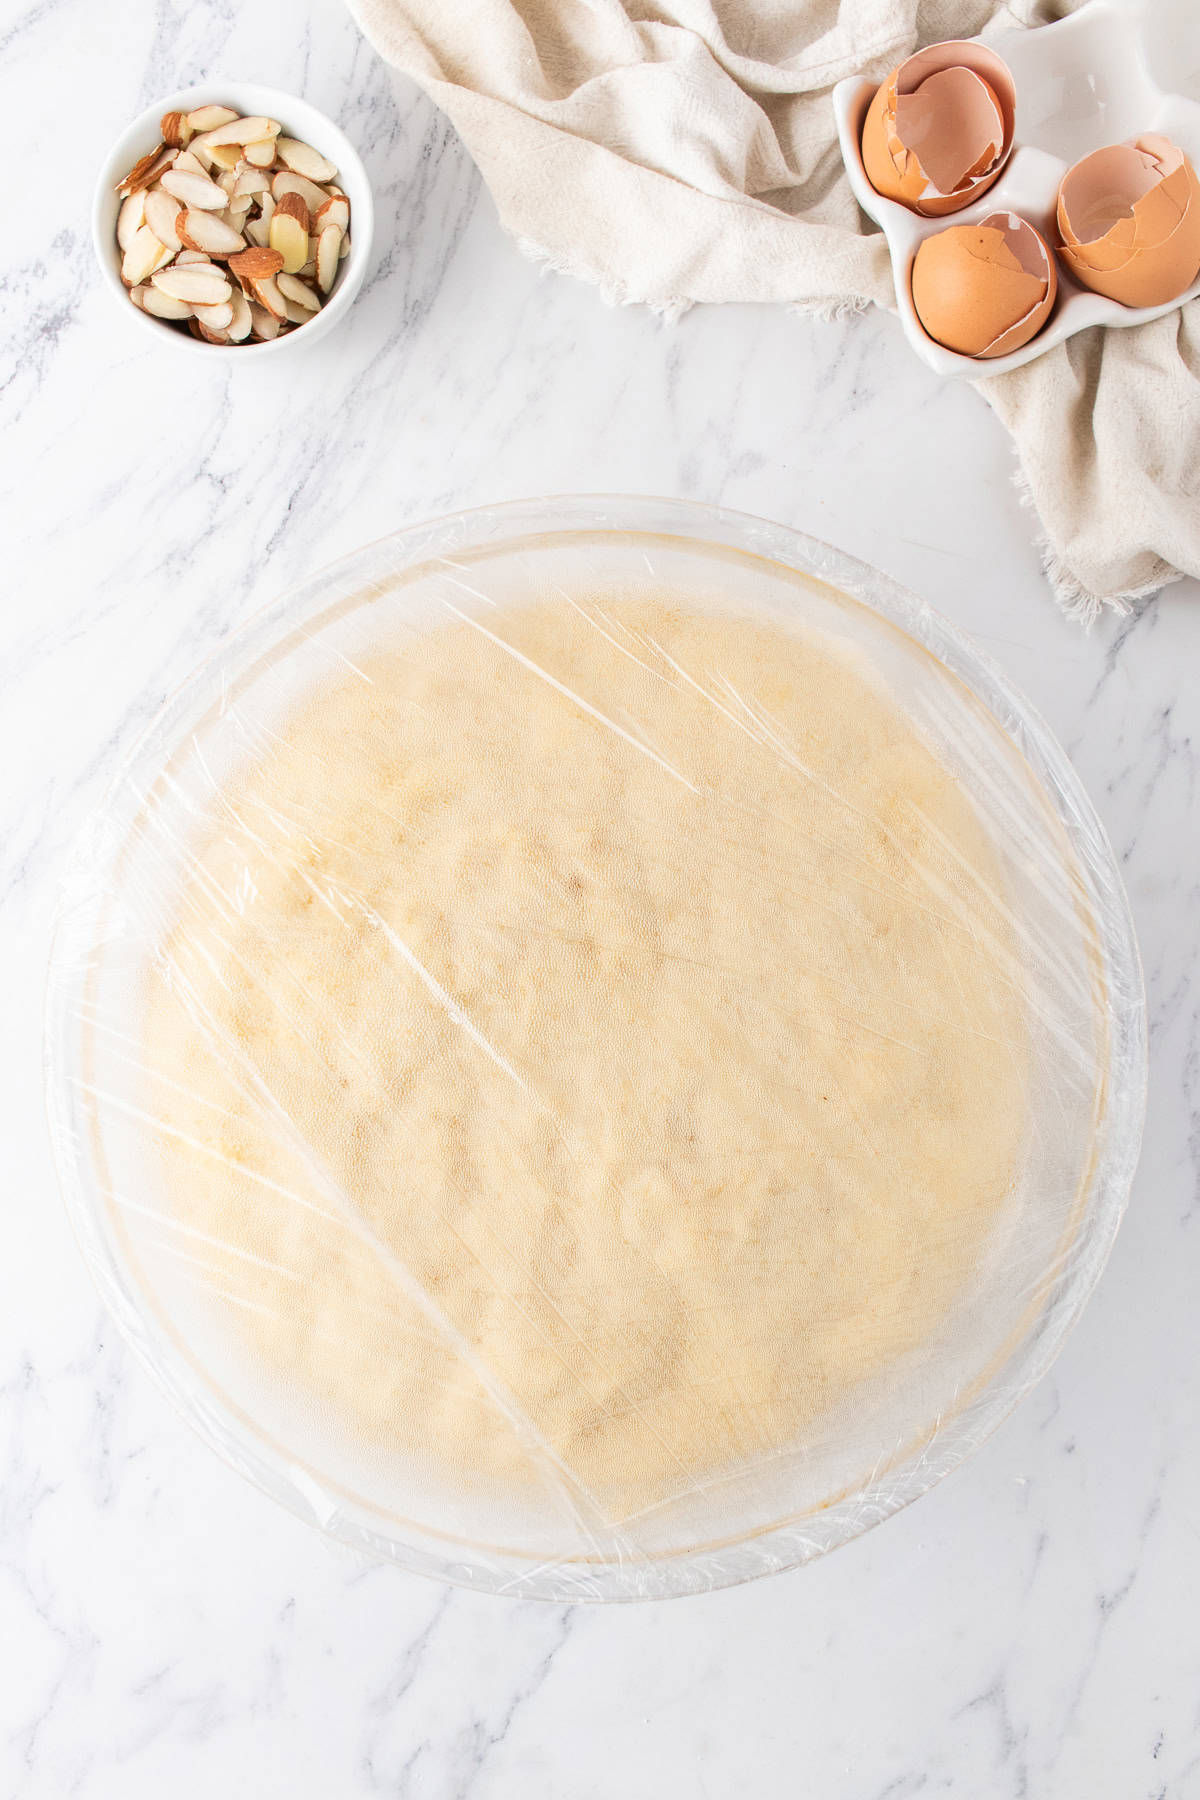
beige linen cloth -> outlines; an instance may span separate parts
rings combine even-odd
[[[775,302],[828,314],[895,301],[884,239],[859,212],[841,166],[829,93],[835,82],[860,71],[878,77],[923,43],[977,34],[988,22],[1032,26],[1076,8],[1068,0],[726,0],[350,0],[352,11],[382,56],[417,81],[450,118],[482,172],[506,227],[529,255],[598,285],[611,301],[641,302],[671,316],[695,302]],[[1200,575],[1200,300],[1147,326],[1082,333],[1023,368],[976,384],[1014,436],[1020,490],[1039,514],[1046,574],[1064,608],[1088,621],[1106,604],[1120,611],[1183,573]]]

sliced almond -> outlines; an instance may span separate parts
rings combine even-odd
[[[194,132],[205,133],[236,119],[238,115],[235,110],[221,105],[211,104],[194,110],[187,115],[187,122]]]
[[[153,283],[163,293],[192,305],[217,305],[228,301],[232,291],[231,285],[224,272],[213,265],[201,264],[165,268],[152,277]]]
[[[214,174],[213,178],[222,189],[226,196],[226,204],[232,196],[236,181],[236,173],[232,170],[225,170],[218,174]]]
[[[250,301],[249,306],[253,336],[260,341],[270,341],[279,334],[279,320],[259,304]]]
[[[317,280],[322,293],[329,294],[336,278],[343,239],[343,233],[336,225],[330,224],[321,233],[318,246],[317,265]]]
[[[211,259],[204,252],[189,250],[182,250],[175,259],[176,266],[186,266],[198,264],[211,264]]]
[[[251,284],[254,300],[278,321],[283,322],[287,317],[287,304],[272,276],[254,279]]]
[[[350,254],[351,246],[351,239],[348,232],[344,235],[339,251],[339,260],[343,260]]]
[[[228,333],[232,342],[242,342],[251,335],[252,322],[250,305],[245,295],[238,289],[234,289],[230,300],[231,314],[231,322],[228,328]]]
[[[225,145],[244,145],[277,138],[280,130],[279,123],[262,116],[236,117],[204,132],[201,141],[208,150],[213,151]]]
[[[244,233],[249,243],[255,246],[263,247],[268,244],[269,225],[260,218],[247,220],[244,229]]]
[[[186,146],[194,130],[187,116],[179,112],[169,112],[163,115],[160,125],[162,139],[168,145],[181,149]]]
[[[164,320],[181,321],[188,319],[191,315],[191,309],[189,305],[164,293],[152,284],[139,290],[142,296],[141,304],[146,312]]]
[[[203,176],[206,172],[206,166],[191,151],[185,149],[178,154],[172,167],[178,173],[189,173]]]
[[[279,204],[271,220],[269,231],[269,245],[283,255],[283,270],[294,275],[308,260],[308,210],[299,196],[287,194]]]
[[[129,298],[139,310],[144,310],[144,297],[146,293],[153,290],[143,283],[129,289]]]
[[[287,168],[317,183],[334,180],[338,172],[336,165],[307,143],[280,135],[276,142],[277,156]]]
[[[260,217],[268,226],[274,213],[276,203],[273,195],[269,190],[262,195],[260,203]]]
[[[194,304],[192,310],[198,321],[210,331],[226,331],[233,322],[232,291],[230,300],[211,305]]]
[[[145,222],[145,203],[148,190],[138,189],[123,200],[118,215],[116,234],[119,247],[124,253],[128,250],[137,232]]]
[[[314,229],[318,235],[329,226],[334,225],[343,233],[349,228],[350,210],[349,203],[343,195],[329,197],[314,215]]]
[[[261,169],[247,168],[237,175],[233,194],[237,197],[253,197],[269,190],[269,178]]]
[[[238,144],[209,144],[207,146],[215,166],[226,172],[232,173],[236,171],[242,161],[242,146]]]
[[[202,171],[206,173],[210,172],[215,166],[212,153],[200,138],[195,138],[190,143],[188,152],[199,165]]]
[[[195,325],[196,334],[205,341],[212,344],[227,345],[231,341],[227,331],[212,331],[194,319],[190,322],[189,329]]]
[[[329,198],[322,189],[302,175],[286,169],[275,173],[272,179],[272,192],[275,201],[278,205],[286,194],[293,193],[303,198],[310,212],[315,213]]]
[[[175,228],[185,248],[205,252],[214,258],[227,257],[245,248],[244,238],[221,218],[209,212],[190,209],[178,213]]]
[[[274,248],[253,247],[242,250],[229,258],[228,267],[231,273],[251,281],[272,277],[278,274],[284,267],[282,254]]]
[[[275,138],[268,138],[244,145],[244,156],[247,163],[262,170],[268,170],[273,167],[275,160]]]
[[[122,261],[122,279],[131,287],[143,283],[170,261],[173,252],[161,243],[148,224],[143,224],[136,233]]]
[[[289,191],[278,197],[272,219],[281,216],[286,216],[294,219],[304,227],[306,237],[310,234],[311,220],[310,210],[302,195]]]
[[[296,274],[296,278],[306,282],[315,283],[317,278],[317,265],[315,257],[310,255],[309,259]],[[312,241],[310,238],[310,246]]]
[[[162,186],[187,208],[215,211],[223,211],[228,197],[221,187],[206,176],[199,176],[187,173],[179,174],[169,170],[162,178]]]
[[[278,286],[285,299],[293,301],[305,311],[311,313],[320,310],[320,299],[311,287],[294,275],[283,271],[275,277]]]
[[[270,246],[280,251],[284,258],[283,267],[288,273],[294,273],[304,266],[307,259],[307,235],[302,226],[289,216],[277,214],[272,222],[269,233]]]
[[[184,247],[176,228],[176,221],[180,213],[179,202],[173,195],[160,187],[147,192],[145,213],[146,221],[162,243],[175,253]]]
[[[174,163],[179,153],[177,149],[160,143],[156,148],[138,161],[117,186],[117,192],[127,195],[149,186]]]

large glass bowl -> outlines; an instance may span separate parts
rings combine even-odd
[[[926,1491],[984,1440],[1049,1365],[1101,1272],[1126,1201],[1138,1153],[1145,1098],[1144,1001],[1139,961],[1120,877],[1104,832],[1065,756],[1037,715],[975,647],[921,601],[848,556],[790,529],[724,510],[656,499],[586,497],[524,502],[459,514],[406,530],[356,552],[283,597],[222,646],[168,702],[137,744],[84,834],[68,878],[51,960],[46,1045],[49,1108],[61,1179],[74,1229],[105,1300],[144,1365],[205,1439],[266,1492],[337,1539],[409,1569],[480,1589],[565,1601],[669,1597],[727,1585],[804,1563],[871,1527]],[[631,1538],[582,1544],[463,1503],[340,1467],[328,1446],[300,1440],[251,1390],[155,1273],[147,1225],[165,1204],[140,1137],[139,1000],[146,963],[187,862],[197,792],[211,793],[246,752],[245,720],[286,708],[355,650],[433,616],[445,582],[494,606],[535,589],[636,580],[639,571],[678,594],[718,594],[744,612],[810,624],[854,643],[960,780],[994,831],[1014,918],[1028,921],[1040,966],[1065,984],[1073,1086],[1050,1097],[1053,1115],[1034,1119],[1018,1214],[980,1279],[980,1302],[914,1388],[817,1456],[799,1456]],[[130,896],[146,891],[162,897],[151,918]],[[155,821],[152,871],[145,866],[149,817]]]

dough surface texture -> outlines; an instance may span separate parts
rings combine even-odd
[[[166,1190],[210,1304],[245,1356],[346,1436],[485,1491],[557,1486],[598,1520],[625,1521],[711,1480],[791,1450],[853,1409],[861,1384],[920,1352],[966,1291],[1014,1183],[1027,1116],[1027,1035],[995,856],[970,796],[856,659],[816,633],[689,608],[670,598],[578,596],[466,616],[380,651],[310,695],[272,732],[255,732],[244,768],[216,795],[148,990],[145,1028]]]

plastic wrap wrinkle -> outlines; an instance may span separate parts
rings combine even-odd
[[[769,527],[685,508],[696,536],[636,524],[676,510],[643,501],[540,532],[529,508],[434,527],[364,553],[291,599],[168,710],[111,801],[63,911],[51,995],[51,1107],[77,1228],[127,1331],[205,1432],[271,1491],[352,1545],[493,1591],[603,1598],[689,1591],[804,1560],[894,1511],[957,1461],[1048,1361],[1111,1241],[1140,1125],[1140,983],[1119,882],[1098,825],[1042,730],[930,613],[824,548]]]

